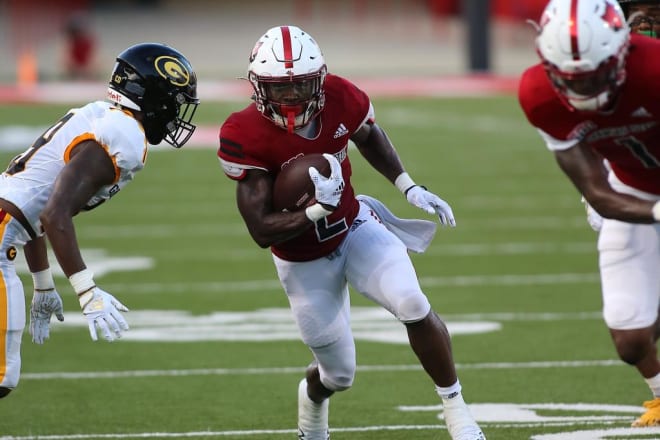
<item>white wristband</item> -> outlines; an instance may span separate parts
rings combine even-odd
[[[405,195],[407,190],[416,185],[412,179],[407,172],[403,172],[396,178],[394,183],[398,190]]]
[[[310,206],[305,209],[305,213],[307,217],[310,221],[315,222],[329,215],[332,211],[325,209],[320,203],[316,203]]]
[[[652,215],[656,222],[660,222],[660,201],[657,201],[654,205],[652,209]]]
[[[37,291],[44,291],[53,290],[55,286],[54,280],[50,268],[37,272],[32,273],[33,283],[34,289]]]
[[[70,276],[69,280],[74,290],[78,296],[90,290],[95,287],[95,283],[93,279],[93,272],[87,268]]]

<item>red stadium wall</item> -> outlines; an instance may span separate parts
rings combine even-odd
[[[508,0],[490,0],[490,9],[492,16],[500,19],[516,21],[529,19],[538,20],[548,0],[526,0],[522,1]],[[461,1],[457,0],[428,0],[428,5],[432,14],[439,17],[453,15],[459,15],[461,12]],[[359,2],[365,0],[356,0]]]

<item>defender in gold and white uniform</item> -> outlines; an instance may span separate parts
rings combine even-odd
[[[118,56],[111,78],[106,101],[97,101],[69,111],[39,137],[29,149],[14,158],[0,178],[0,399],[18,385],[21,364],[20,347],[26,313],[23,287],[14,267],[17,247],[22,247],[34,280],[34,292],[30,314],[30,333],[34,342],[41,344],[49,337],[49,323],[53,312],[59,320],[63,320],[61,300],[55,288],[47,257],[46,236],[60,265],[77,294],[93,340],[97,340],[97,327],[107,341],[113,341],[129,326],[120,312],[129,310],[113,296],[97,287],[81,256],[72,219],[79,211],[93,209],[121,190],[145,164],[148,143],[157,144],[164,140],[178,149],[190,138],[195,127],[191,122],[198,101],[196,97],[196,77],[189,62],[181,53],[166,45],[147,43],[130,47]]]

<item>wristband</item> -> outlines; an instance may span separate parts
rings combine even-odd
[[[332,211],[325,209],[320,203],[316,203],[310,206],[305,209],[305,213],[307,217],[310,221],[315,222],[329,215]]]
[[[407,172],[403,172],[395,179],[394,184],[399,191],[405,195],[408,190],[416,185],[412,179]]]
[[[86,268],[70,276],[69,280],[74,290],[79,297],[86,292],[96,287],[95,283],[93,279],[93,272]]]
[[[424,190],[425,191],[429,190],[428,189],[427,187],[423,185],[418,185],[416,184],[412,186],[405,190],[404,195],[407,197],[408,192],[412,190],[414,187],[418,187]]]
[[[660,201],[657,201],[653,206],[652,211],[652,215],[654,219],[656,222],[660,222]]]
[[[34,290],[41,292],[52,290],[56,287],[54,281],[50,267],[41,271],[32,273],[33,282]]]

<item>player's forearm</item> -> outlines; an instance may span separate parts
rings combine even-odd
[[[646,200],[612,191],[611,193],[595,195],[593,194],[583,194],[586,200],[602,217],[625,222],[646,224],[660,222],[660,202]]]
[[[50,218],[42,218],[42,224],[57,260],[64,273],[67,277],[82,270],[86,267],[82,258],[79,248],[72,219],[66,219],[58,220]]]
[[[37,237],[29,241],[24,245],[23,249],[26,261],[31,273],[39,272],[49,268],[45,239],[42,235],[41,237]]]
[[[291,239],[301,234],[314,224],[307,218],[304,210],[301,211],[293,212],[272,213],[264,217],[258,225],[250,226],[248,223],[248,229],[253,239],[260,247],[265,248]]]
[[[393,145],[383,130],[378,126],[375,123],[367,139],[361,143],[356,142],[356,145],[361,154],[373,168],[383,175],[392,182],[404,171],[404,169],[399,156]]]

